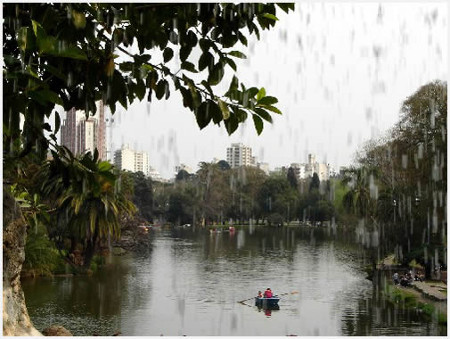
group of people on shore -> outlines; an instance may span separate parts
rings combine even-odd
[[[400,276],[396,271],[393,276],[393,281],[395,285],[400,285],[406,287],[411,285],[413,281],[418,281],[423,282],[424,278],[423,274],[417,273],[418,274],[414,274],[412,273],[414,272],[410,271],[405,274]]]

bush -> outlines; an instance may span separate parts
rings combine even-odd
[[[39,225],[34,229],[29,230],[25,247],[25,261],[23,265],[23,270],[34,276],[50,276],[58,270],[65,270],[63,260],[60,256],[53,242],[49,240],[45,226]]]

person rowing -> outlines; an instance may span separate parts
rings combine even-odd
[[[264,293],[264,297],[267,298],[272,298],[273,294],[270,288],[267,288]]]

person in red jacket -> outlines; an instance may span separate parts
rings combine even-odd
[[[271,298],[273,296],[272,292],[270,288],[267,288],[265,292],[264,293],[264,297],[267,298]]]

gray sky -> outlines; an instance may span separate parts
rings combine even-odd
[[[265,86],[268,95],[276,96],[279,100],[278,106],[283,112],[283,116],[274,116],[274,123],[265,125],[263,133],[258,138],[251,118],[232,135],[228,136],[224,128],[211,125],[200,131],[192,113],[183,107],[177,92],[172,92],[169,101],[136,102],[125,111],[121,106],[114,118],[113,149],[118,149],[124,143],[149,153],[151,165],[167,178],[173,177],[175,165],[184,163],[196,170],[198,162],[226,158],[226,148],[233,142],[242,142],[252,148],[259,161],[269,162],[271,169],[295,162],[306,162],[308,153],[314,153],[319,162],[328,162],[337,168],[351,163],[354,153],[363,142],[383,134],[397,122],[401,103],[421,86],[435,79],[447,80],[448,74],[449,29],[448,24],[449,7],[445,2],[362,3],[332,3],[297,3],[296,11],[287,15],[280,11],[278,15],[280,20],[272,31],[263,33],[260,41],[249,39],[249,48],[241,47],[249,58],[238,63],[237,76],[247,85]],[[232,77],[232,70],[227,68],[227,76]]]

